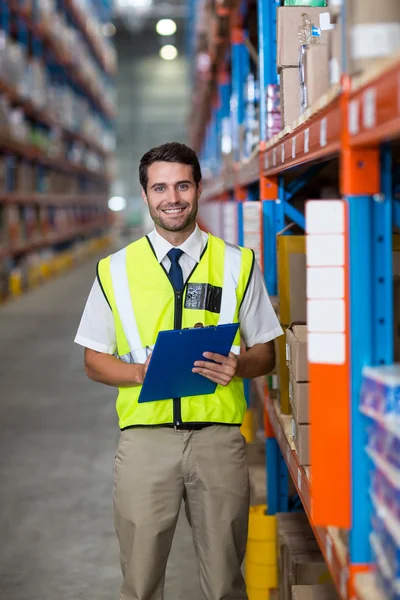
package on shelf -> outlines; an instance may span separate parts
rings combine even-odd
[[[280,87],[282,110],[281,118],[283,127],[292,126],[293,122],[299,118],[301,113],[301,93],[299,75],[299,70],[298,65],[295,67],[283,67],[280,72]]]
[[[22,160],[15,163],[14,176],[14,191],[20,193],[32,193],[36,192],[36,166],[32,163]]]
[[[396,0],[353,0],[347,3],[347,18],[350,50],[349,73],[355,75],[364,71],[390,56],[399,50],[400,46],[400,2]]]
[[[297,382],[291,371],[289,374],[289,398],[292,409],[292,412],[295,417],[298,424],[310,424],[309,392],[309,382]]]
[[[6,38],[6,44],[5,49],[6,57],[4,77],[8,84],[12,86],[20,92],[21,86],[24,76],[27,60],[26,52],[22,45],[9,38]]]
[[[306,49],[304,58],[305,82],[304,82],[307,92],[307,99],[306,108],[314,105],[322,96],[328,92],[330,87],[329,66],[329,52],[328,37],[319,44],[311,44]]]
[[[244,100],[245,104],[244,127],[244,138],[243,149],[241,158],[245,159],[250,157],[253,151],[259,142],[259,106],[260,94],[259,85],[253,73],[250,72],[247,77],[245,85]]]
[[[311,455],[310,440],[311,424],[301,423],[298,422],[295,413],[293,413],[292,420],[292,436],[296,451],[299,463],[302,466],[311,466]]]
[[[378,367],[365,367],[363,370],[363,382],[361,392],[361,410],[370,417],[384,424],[389,431],[400,431],[400,364]]]
[[[291,6],[312,7],[326,7],[327,5],[327,1],[325,0],[284,0],[284,6]]]
[[[292,323],[286,331],[286,350],[287,364],[294,380],[298,382],[308,382],[309,380],[307,349],[307,326],[303,324]]]
[[[13,246],[18,245],[21,241],[21,228],[20,215],[19,211],[18,206],[11,204],[6,206],[6,223],[8,240],[10,245]]]
[[[308,585],[320,583],[321,578],[329,578],[329,572],[306,516],[302,513],[294,513],[295,518],[287,519],[288,515],[277,515],[278,535],[278,566],[279,578],[280,600],[292,600],[292,585]]]
[[[342,10],[345,0],[328,0],[328,3],[329,11],[333,20],[341,16],[342,12]]]
[[[314,25],[314,34],[317,33],[315,29],[319,29],[319,35],[322,41],[328,32],[321,28],[320,15],[327,13],[327,9],[323,7],[309,7],[305,13],[304,7],[298,6],[284,6],[277,9],[277,64],[278,70],[288,67],[298,68],[299,60],[299,49],[300,43],[306,44],[310,43],[304,39],[300,42],[299,35],[299,29],[301,30],[304,24],[304,15],[307,15],[307,28],[309,23]],[[308,36],[308,32],[304,35]]]
[[[266,88],[266,139],[268,140],[279,132],[282,128],[281,103],[281,97],[280,86],[276,84],[268,84]]]
[[[37,107],[41,109],[48,105],[48,83],[45,68],[40,59],[30,58],[26,61],[23,78],[19,84],[18,90],[21,96],[22,97],[28,99]]]
[[[400,524],[397,519],[393,517],[386,507],[377,502],[373,502],[375,511],[372,518],[372,532],[370,536],[370,540],[375,564],[375,571],[377,575],[379,584],[383,589],[386,598],[390,598],[390,600],[400,600]]]
[[[293,586],[292,591],[292,596],[293,600],[339,600],[339,597],[335,589],[334,585],[330,583],[326,583],[327,584],[307,585]]]

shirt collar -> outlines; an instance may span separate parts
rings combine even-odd
[[[180,249],[197,263],[200,261],[201,254],[203,250],[204,243],[203,242],[203,233],[197,225],[194,231],[184,243],[177,247]],[[148,236],[152,244],[157,257],[158,262],[161,263],[171,249],[175,247],[159,234],[155,228]]]

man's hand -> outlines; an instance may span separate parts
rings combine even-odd
[[[201,361],[195,362],[193,372],[199,374],[216,383],[223,386],[227,386],[237,374],[238,366],[238,357],[230,351],[229,358],[222,355],[205,352],[204,357],[215,362]]]
[[[143,383],[147,372],[151,357],[152,354],[150,354],[146,360],[146,362],[145,363],[140,365],[142,368],[141,372],[140,381],[139,385],[142,385]]]

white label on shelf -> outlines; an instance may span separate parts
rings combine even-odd
[[[307,270],[307,299],[317,299],[322,298],[327,299],[344,298],[345,282],[344,267],[331,267],[327,268],[323,267],[309,267]]]
[[[348,572],[347,568],[342,568],[341,572],[340,573],[340,592],[342,597],[347,597],[347,588],[348,576]]]
[[[332,562],[332,541],[329,535],[330,534],[326,534],[326,557],[327,561],[331,566]]]
[[[344,365],[346,358],[346,335],[343,333],[308,333],[308,359],[311,364],[329,364]]]
[[[343,266],[345,258],[345,243],[344,236],[340,234],[336,235],[308,235],[306,238],[307,266],[313,267],[330,266]]]
[[[289,466],[290,463],[290,453],[291,455],[290,447],[291,446],[287,445],[286,450],[286,461]]]
[[[306,203],[306,230],[307,234],[320,234],[343,233],[345,230],[345,203],[341,200],[330,200],[326,201],[322,200],[315,201],[311,200]]]
[[[281,162],[284,163],[285,161],[285,144],[283,143],[281,147]]]
[[[309,128],[307,128],[304,132],[304,153],[308,153],[309,151]]]
[[[289,344],[286,344],[286,361],[289,362],[290,362],[290,348]]]
[[[359,100],[354,100],[349,103],[348,124],[349,132],[351,135],[355,135],[359,133]]]
[[[331,300],[320,299],[316,300],[307,300],[307,321],[308,331],[311,333],[341,333],[345,331],[345,303],[343,299]]]
[[[298,488],[299,492],[301,492],[302,484],[302,477],[300,468],[299,467],[298,472],[297,478]]]
[[[369,129],[373,128],[376,124],[376,89],[373,87],[365,91],[363,98],[363,124],[365,128]]]
[[[327,144],[327,119],[326,117],[321,120],[320,127],[320,146],[324,148]]]
[[[273,165],[275,168],[276,164],[276,148],[274,148],[273,151]]]
[[[293,386],[291,381],[289,379],[289,399],[292,400],[293,400]]]
[[[292,159],[296,158],[296,137],[295,135],[292,139]]]

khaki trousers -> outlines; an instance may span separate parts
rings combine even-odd
[[[120,600],[162,600],[166,566],[181,505],[184,499],[193,538],[198,564],[203,600],[247,600],[247,595],[241,567],[246,549],[249,502],[249,480],[244,437],[237,426],[212,426],[198,431],[178,432],[168,428],[135,428],[122,431],[115,459],[114,480],[114,503],[115,525],[120,545],[123,579]]]

